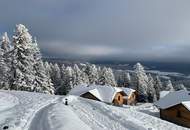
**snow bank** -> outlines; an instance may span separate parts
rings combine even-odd
[[[8,126],[10,130],[22,130],[27,127],[30,122],[30,121],[38,110],[47,105],[55,101],[58,97],[45,94],[36,93],[20,91],[0,91],[0,97],[1,95],[0,102],[0,128],[1,130],[4,126]]]
[[[6,109],[12,108],[13,107],[18,104],[19,104],[18,98],[10,94],[2,92],[0,92],[0,112]]]

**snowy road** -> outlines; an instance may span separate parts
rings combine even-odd
[[[67,96],[69,104],[68,106],[64,105],[65,97],[61,96],[54,96],[43,94],[31,93],[27,92],[5,91],[0,91],[0,130],[3,130],[3,127],[7,126],[10,128],[7,130],[149,130],[147,129],[156,130],[187,130],[187,128],[181,127],[163,120],[156,116],[155,107],[150,104],[145,104],[138,106],[134,106],[118,107],[109,105],[99,102],[76,97],[72,96]]]
[[[36,115],[33,119],[28,130],[74,130],[79,129],[84,130],[91,130],[90,127],[89,127],[76,116],[69,108],[62,103],[52,103],[42,109],[38,112],[37,111]]]
[[[48,117],[47,117],[49,113],[48,114],[48,110],[55,104],[49,104],[49,105],[45,107],[36,113],[36,115],[33,119],[30,125],[29,130],[48,130],[50,127]]]

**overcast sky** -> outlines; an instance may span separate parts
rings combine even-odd
[[[44,56],[64,58],[95,59],[129,60],[139,60],[162,61],[190,61],[190,0],[0,0],[0,34],[7,31],[11,37],[15,24],[21,23],[26,25],[29,29],[32,35],[37,37],[39,45]]]

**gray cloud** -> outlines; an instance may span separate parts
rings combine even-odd
[[[10,0],[2,0],[0,3],[0,32],[8,31],[10,35],[15,24],[20,23],[26,24],[29,28],[32,34],[38,38],[38,41],[42,51],[45,56],[61,57],[90,58],[96,58],[98,59],[105,58],[116,60],[138,60],[171,61],[190,61],[190,15],[189,0],[159,0],[155,1],[149,0],[143,0],[139,1],[135,0],[95,0],[34,0],[30,1],[22,0],[18,0],[14,1]]]

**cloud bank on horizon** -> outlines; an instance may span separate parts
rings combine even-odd
[[[0,30],[1,34],[6,31],[11,34],[15,25],[19,23],[25,24],[30,30],[33,36],[37,36],[38,42],[44,56],[57,57],[63,58],[96,59],[128,60],[139,60],[162,61],[190,61],[190,1],[188,0],[159,0],[155,1],[149,0],[142,0],[138,1],[134,0],[57,0],[34,0],[30,1],[22,0],[2,0],[0,3],[0,21],[1,19]]]

